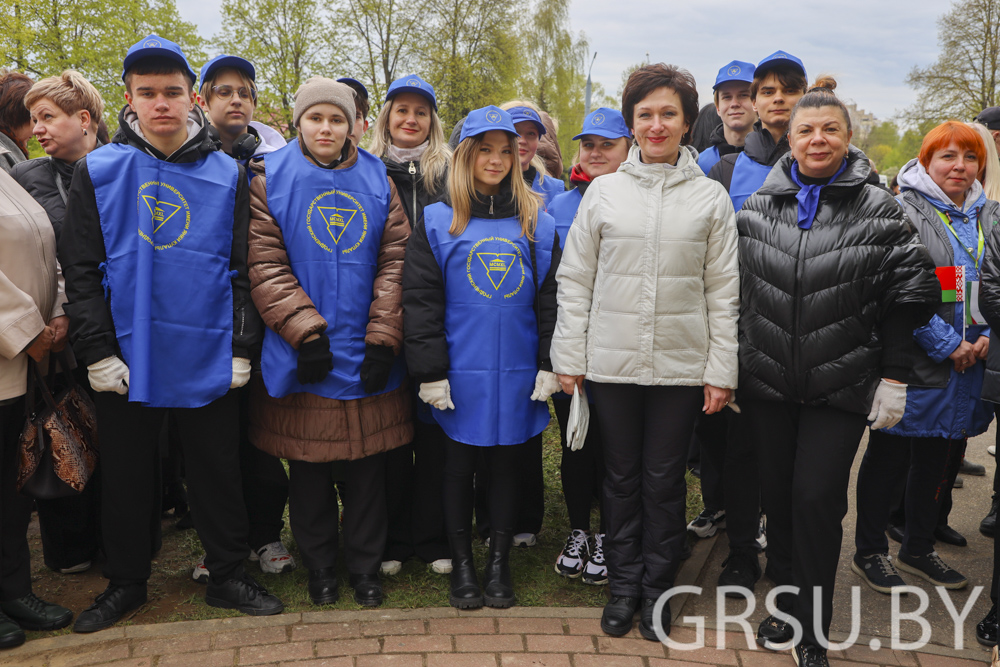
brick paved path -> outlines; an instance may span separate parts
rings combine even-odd
[[[610,638],[599,631],[600,608],[532,608],[462,612],[450,608],[441,609],[307,612],[263,618],[236,618],[113,628],[91,635],[67,635],[35,640],[17,649],[0,652],[0,665],[27,667],[69,667],[103,665],[118,667],[207,667],[257,665],[271,667],[704,667],[711,665],[739,667],[774,667],[794,665],[791,655],[749,649],[742,634],[726,632],[726,650],[715,649],[716,633],[708,629],[704,635],[709,648],[686,651],[643,640],[636,631],[624,638]],[[859,645],[842,653],[830,653],[833,667],[886,665],[896,667],[982,667],[989,655],[976,647],[960,652],[935,646],[926,649],[935,653],[872,652],[863,637]],[[687,643],[695,639],[694,629],[674,626],[670,638]]]

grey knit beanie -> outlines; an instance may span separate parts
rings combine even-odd
[[[317,104],[328,103],[337,106],[344,112],[350,127],[352,127],[356,116],[356,109],[354,99],[354,91],[346,85],[325,77],[315,76],[302,83],[294,95],[293,125],[297,127],[301,116],[311,107]]]

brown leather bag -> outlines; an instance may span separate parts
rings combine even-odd
[[[83,491],[97,464],[98,446],[95,408],[91,399],[69,372],[66,357],[58,359],[67,383],[54,397],[49,385],[54,385],[56,360],[50,357],[50,371],[48,384],[35,361],[29,359],[29,380],[26,401],[27,420],[20,438],[20,462],[16,487],[24,495],[38,499],[51,499],[77,495]],[[41,394],[42,403],[38,404],[36,394]]]

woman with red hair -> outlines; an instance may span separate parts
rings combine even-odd
[[[891,429],[872,430],[857,481],[858,515],[852,570],[874,589],[887,594],[905,583],[895,567],[940,586],[954,590],[967,586],[968,579],[945,563],[934,550],[935,540],[956,543],[950,528],[937,525],[941,500],[948,480],[948,461],[962,460],[967,438],[986,432],[994,413],[981,399],[990,330],[977,311],[979,276],[986,236],[1000,220],[1000,204],[987,198],[978,179],[986,166],[986,148],[979,134],[963,122],[947,121],[926,134],[918,157],[904,166],[897,177],[902,193],[898,199],[938,268],[943,298],[913,332],[917,342],[903,419]],[[885,532],[893,491],[906,473],[904,534],[897,560],[890,559]],[[962,268],[965,280],[954,278]],[[964,290],[964,302],[957,297]]]

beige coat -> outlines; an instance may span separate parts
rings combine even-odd
[[[26,392],[28,356],[24,351],[52,318],[62,315],[62,306],[66,301],[61,274],[56,257],[56,244],[53,228],[45,211],[6,171],[0,170],[0,400],[19,397]]]
[[[554,371],[570,375],[584,375],[597,382],[649,385],[711,385],[723,388],[736,388],[738,368],[737,320],[739,311],[738,237],[733,207],[724,187],[703,175],[691,151],[682,148],[676,166],[640,163],[638,147],[633,147],[617,172],[596,178],[587,190],[572,224],[558,270],[558,318],[550,352]]]
[[[269,396],[258,374],[251,383],[250,439],[257,447],[277,457],[314,462],[356,459],[395,448],[411,441],[413,436],[411,393],[406,385],[384,394],[353,400],[336,400],[304,392],[291,394],[280,399]],[[251,166],[257,175],[251,183],[251,220],[249,230],[249,272],[252,298],[266,325],[277,333],[296,350],[309,335],[327,330],[327,323],[292,273],[280,228],[268,209],[266,175],[263,161],[256,161]],[[392,193],[388,216],[382,236],[365,344],[388,346],[398,353],[402,344],[402,266],[410,228],[392,181],[386,176]],[[353,166],[357,159],[357,151],[352,147],[350,155],[337,169]]]

